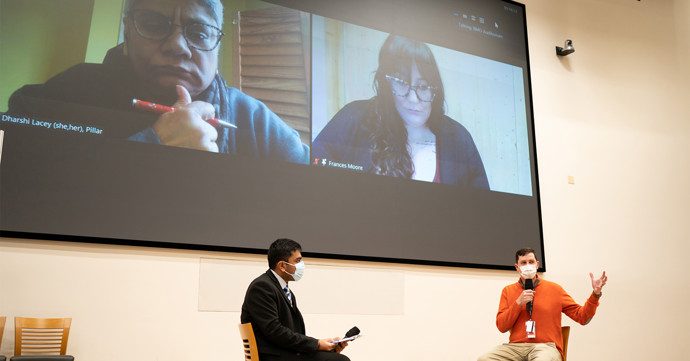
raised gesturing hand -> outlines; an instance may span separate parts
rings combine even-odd
[[[601,295],[603,286],[605,285],[607,281],[607,277],[605,272],[604,270],[601,277],[597,279],[594,279],[594,277],[592,273],[589,274],[592,281],[593,292],[596,296],[600,296]]]

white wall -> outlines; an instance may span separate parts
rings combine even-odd
[[[690,10],[687,0],[528,0],[527,8],[538,154],[548,278],[560,283],[581,303],[591,291],[588,273],[606,270],[609,278],[596,318],[587,326],[572,329],[569,355],[571,360],[686,360],[685,345],[690,338],[690,312],[687,307],[690,291],[686,267],[690,247],[687,234],[690,222],[690,117],[687,113],[690,54],[688,47]],[[198,312],[199,269],[202,258],[225,258],[231,262],[262,261],[264,256],[8,239],[0,239],[0,315],[9,316],[0,354],[13,353],[13,316],[74,317],[68,351],[80,360],[239,360],[241,349],[237,327],[239,312]],[[381,315],[351,314],[346,310],[325,314],[304,309],[309,333],[317,337],[338,336],[356,323],[365,335],[346,350],[353,360],[472,360],[492,346],[508,339],[493,326],[501,287],[517,278],[512,272],[324,260],[306,260],[314,265],[399,272],[403,274],[403,312]],[[321,297],[308,282],[318,278],[319,267],[312,267],[295,291],[301,300]],[[556,57],[554,48],[567,38],[572,39],[577,52],[565,58]],[[575,184],[568,184],[567,177],[574,176]]]

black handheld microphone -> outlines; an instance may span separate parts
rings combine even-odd
[[[331,341],[331,343],[349,342],[350,341],[354,340],[360,334],[360,330],[355,326],[356,327],[353,327],[346,333],[344,338],[342,339]]]
[[[349,337],[355,336],[360,334],[360,330],[355,326],[356,327],[352,327],[345,335],[346,338]]]
[[[525,279],[524,283],[524,289],[527,290],[534,290],[534,286],[533,281],[532,279]],[[531,301],[527,303],[526,308],[529,313],[530,317],[532,316],[533,302]]]

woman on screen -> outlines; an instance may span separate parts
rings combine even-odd
[[[312,144],[313,164],[361,170],[370,173],[439,183],[464,185],[484,189],[490,189],[481,158],[471,136],[465,127],[445,115],[444,105],[445,101],[443,85],[437,65],[431,50],[425,43],[394,35],[390,35],[381,47],[379,55],[379,65],[375,74],[374,87],[377,95],[370,99],[351,102],[341,109],[324,128]]]

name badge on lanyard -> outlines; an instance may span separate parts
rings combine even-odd
[[[526,325],[527,338],[534,338],[536,337],[535,328],[535,321],[531,320],[527,321],[526,321],[525,325]]]

